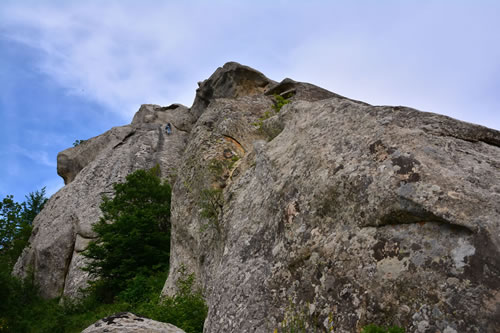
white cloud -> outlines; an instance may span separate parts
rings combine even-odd
[[[56,158],[51,156],[45,151],[39,150],[29,150],[19,146],[15,145],[11,145],[10,150],[11,152],[25,157],[39,164],[46,166],[53,167],[57,167]]]
[[[40,70],[52,78],[72,94],[80,95],[103,105],[129,119],[141,103],[167,104],[175,102],[191,105],[197,81],[205,78],[226,61],[235,60],[257,68],[274,79],[286,77],[308,81],[352,98],[362,99],[375,104],[403,104],[500,128],[498,89],[500,68],[500,24],[495,15],[500,6],[486,2],[470,4],[459,3],[407,2],[403,4],[389,1],[376,4],[339,2],[334,4],[320,1],[303,2],[295,1],[237,3],[225,1],[111,1],[20,2],[6,2],[0,12],[0,25],[3,37],[31,46],[40,53]],[[486,109],[477,111],[478,99]]]
[[[121,6],[115,1],[108,2],[104,5],[92,2],[71,2],[55,5],[39,4],[6,6],[2,12],[4,37],[27,45],[41,51],[40,70],[51,77],[73,94],[81,95],[105,105],[116,112],[129,116],[143,103],[169,103],[168,99],[178,96],[184,96],[184,89],[197,83],[183,80],[190,67],[197,67],[188,61],[194,57],[189,53],[194,51],[190,45],[195,40],[195,30],[191,20],[186,20],[190,14],[187,6],[182,7],[161,3],[154,7],[143,7],[129,3],[128,6]],[[190,105],[192,100],[183,100],[179,102]]]

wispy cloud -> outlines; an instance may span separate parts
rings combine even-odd
[[[37,3],[26,6],[14,4],[3,8],[1,17],[4,37],[27,45],[41,51],[39,69],[56,80],[72,94],[82,95],[105,105],[117,112],[128,115],[136,111],[139,104],[150,102],[164,103],[169,98],[180,94],[185,84],[178,70],[191,66],[185,53],[190,51],[189,43],[193,40],[195,32],[188,17],[187,9],[172,5],[159,3],[153,7],[143,7],[129,3],[128,6],[120,6],[117,1],[101,2],[90,1],[61,3],[50,5]],[[179,15],[180,10],[186,11]]]
[[[229,60],[239,61],[255,67],[277,80],[286,76],[318,84],[336,92],[377,104],[404,104],[500,128],[498,88],[500,69],[500,24],[495,15],[500,9],[500,4],[486,1],[470,4],[463,2],[392,2],[363,3],[312,1],[308,2],[290,1],[236,3],[225,1],[121,1],[7,2],[0,11],[1,36],[28,45],[40,53],[39,69],[72,93],[93,100],[130,119],[140,104],[180,102],[190,106],[196,87],[196,82],[210,75],[216,67]],[[479,99],[485,109],[477,110]]]
[[[36,150],[29,150],[19,146],[15,145],[10,145],[10,152],[24,157],[29,159],[38,164],[51,167],[56,167],[57,165],[55,157],[51,157],[46,151]]]
[[[61,133],[61,134],[53,132],[49,132],[41,130],[36,130],[24,129],[23,134],[28,142],[36,143],[37,146],[46,147],[51,147],[56,145],[62,142],[67,142],[71,140],[67,134]]]

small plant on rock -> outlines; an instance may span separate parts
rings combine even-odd
[[[276,101],[274,105],[273,104],[273,108],[277,114],[279,112],[283,106],[291,102],[291,100],[287,99],[281,95],[275,94],[272,96],[274,97]]]
[[[75,147],[86,142],[88,140],[75,140],[74,144],[73,142],[73,147]]]
[[[290,300],[290,305],[286,309],[283,320],[279,325],[279,328],[274,329],[274,333],[334,333],[333,316],[331,313],[327,319],[327,323],[320,324],[318,317],[310,313],[308,305],[303,305],[299,307]],[[328,327],[324,327],[325,324]]]
[[[264,121],[279,113],[283,106],[291,102],[291,100],[287,99],[281,95],[275,94],[273,96],[275,100],[274,104],[272,107],[273,110],[264,112],[263,116],[258,119],[258,120],[252,124],[257,127],[258,131],[263,135],[264,135],[268,138],[269,142],[282,132],[282,128],[276,126],[270,125],[272,126],[265,126]]]
[[[200,216],[207,219],[208,223],[202,226],[202,232],[208,227],[214,227],[220,235],[221,229],[220,231],[219,216],[223,213],[224,199],[222,189],[216,188],[210,188],[208,189],[203,189],[200,194],[200,207],[201,209]]]
[[[396,326],[389,327],[387,328],[375,325],[376,324],[370,324],[368,325],[363,327],[361,333],[405,333],[405,331],[403,328]]]

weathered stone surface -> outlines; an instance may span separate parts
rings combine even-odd
[[[162,293],[172,295],[182,267],[194,273],[206,296],[209,310],[205,332],[272,332],[283,324],[284,318],[306,320],[311,331],[333,325],[335,332],[355,332],[368,323],[401,325],[411,332],[495,332],[500,323],[500,133],[494,130],[406,107],[374,106],[340,96],[313,85],[286,79],[278,84],[253,69],[229,62],[200,84],[192,109],[174,105],[162,108],[150,105],[143,106],[130,125],[107,135],[120,142],[109,146],[97,144],[95,157],[84,145],[92,145],[94,139],[63,154],[72,158],[63,162],[68,185],[52,197],[36,221],[30,247],[17,262],[16,273],[21,274],[34,264],[36,278],[48,291],[45,296],[74,293],[88,278],[78,269],[83,265],[80,253],[93,235],[90,227],[98,218],[99,193],[109,193],[112,183],[122,180],[130,171],[160,163],[165,176],[175,172],[172,203],[172,241],[170,274]],[[291,100],[277,115],[272,109],[275,93]],[[172,116],[174,135],[166,138],[158,128],[159,124],[169,121]]]
[[[321,330],[331,322],[336,332],[352,332],[369,323],[401,325],[411,332],[494,332],[500,325],[500,149],[500,132],[437,115],[403,107],[373,106],[336,95],[314,86],[287,80],[279,84],[270,83],[264,93],[225,95],[212,78],[202,84],[203,89],[212,93],[197,111],[200,116],[191,134],[173,192],[173,225],[171,271],[164,289],[165,295],[174,293],[179,267],[183,265],[194,272],[205,289],[209,308],[205,332],[271,332],[282,324],[284,316],[303,318]],[[201,217],[204,189],[222,189],[224,198],[218,220],[212,221]],[[277,114],[264,121],[261,129],[252,125],[272,107],[274,93],[289,96],[292,101]],[[238,91],[235,87],[224,86],[223,91]],[[233,163],[234,154],[241,159]]]
[[[262,94],[271,85],[276,83],[269,79],[259,72],[249,67],[233,62],[228,62],[223,67],[219,67],[207,80],[199,83],[199,87],[196,91],[196,96],[191,111],[194,116],[198,118],[208,105],[213,101],[219,98],[235,98],[243,96],[248,96]]]
[[[159,163],[163,177],[172,177],[183,153],[192,119],[188,109],[182,106],[164,108],[154,105],[142,105],[131,125],[114,128],[98,137],[92,138],[77,146],[61,152],[58,157],[58,172],[64,178],[67,185],[50,198],[45,209],[35,218],[33,234],[30,239],[30,246],[25,250],[15,266],[14,273],[23,276],[33,269],[35,281],[40,284],[42,295],[49,298],[63,295],[76,296],[80,288],[86,285],[89,276],[80,269],[86,264],[81,254],[90,240],[95,236],[91,227],[101,217],[99,207],[102,195],[112,195],[112,185],[117,182],[122,182],[126,175],[138,169],[150,168]],[[166,135],[164,128],[166,122],[173,123],[173,135]]]
[[[129,312],[124,312],[122,313],[118,313],[98,321],[85,329],[82,333],[99,333],[103,332],[132,333],[139,332],[148,333],[184,333],[183,330],[171,324],[156,321],[143,317],[141,317]]]

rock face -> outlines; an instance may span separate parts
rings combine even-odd
[[[100,320],[85,329],[82,333],[100,333],[104,332],[129,333],[185,333],[184,331],[173,325],[152,320],[147,318],[136,316],[135,314],[128,312],[119,313]]]
[[[61,296],[76,296],[80,288],[85,286],[89,276],[80,269],[86,264],[81,253],[95,235],[90,227],[99,220],[101,214],[99,207],[102,195],[109,195],[113,193],[112,184],[123,181],[126,175],[138,169],[150,168],[159,163],[163,177],[169,177],[177,166],[184,151],[192,120],[189,111],[186,107],[178,105],[163,107],[152,105],[143,105],[136,115],[131,125],[116,127],[97,137],[90,139],[79,145],[58,154],[58,172],[67,185],[51,197],[43,211],[36,217],[29,247],[25,249],[15,266],[14,273],[23,276],[32,270],[43,296],[50,298]],[[173,125],[173,135],[167,135],[163,129],[168,121]]]
[[[31,246],[18,261],[16,271],[20,274],[33,264],[36,279],[50,290],[46,295],[72,294],[86,279],[79,269],[83,262],[78,254],[92,235],[89,226],[98,219],[98,193],[105,193],[130,171],[160,163],[165,176],[176,172],[172,201],[172,237],[170,274],[162,293],[173,294],[183,266],[193,273],[204,290],[209,309],[204,332],[272,332],[295,321],[306,322],[309,331],[355,332],[368,323],[399,325],[412,332],[494,332],[500,325],[500,132],[407,107],[373,106],[340,96],[315,86],[286,79],[279,83],[248,67],[229,62],[200,84],[192,108],[143,106],[130,126],[116,128],[77,147],[61,153],[58,170],[69,184],[54,196],[37,219]],[[178,130],[167,139],[157,127],[169,118]],[[279,112],[273,111],[277,94],[291,100]],[[84,148],[95,141],[96,149]]]
[[[314,86],[286,79],[281,84],[258,82],[262,90],[216,84],[227,81],[221,68],[199,88],[194,105],[203,105],[181,163],[173,194],[173,231],[171,271],[163,293],[173,294],[180,264],[192,269],[205,289],[209,308],[205,332],[270,332],[282,326],[284,318],[303,320],[320,330],[332,324],[336,332],[352,332],[369,323],[396,324],[407,328],[409,332],[492,332],[500,326],[500,246],[500,132],[404,107],[373,106],[336,95]],[[218,198],[217,219],[203,218],[206,189],[222,189],[223,198]],[[276,114],[272,112],[273,94],[282,94],[292,100]],[[241,71],[231,73],[231,85],[246,81],[234,75],[250,76]],[[207,99],[205,90],[220,98]]]

